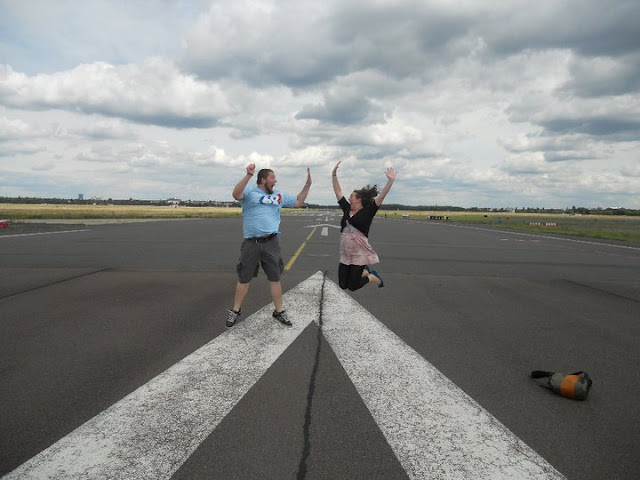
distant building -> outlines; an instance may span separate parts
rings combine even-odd
[[[82,201],[83,199],[84,201],[84,194],[78,194],[78,200]]]

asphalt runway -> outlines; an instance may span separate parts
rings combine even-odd
[[[640,352],[640,246],[522,234],[436,222],[376,218],[369,239],[382,260],[378,268],[387,284],[383,290],[370,286],[349,295],[568,479],[640,478],[639,440]],[[223,333],[227,307],[231,307],[242,230],[240,218],[230,218],[61,227],[20,236],[0,235],[0,475],[7,474]],[[410,478],[317,324],[311,322],[176,471],[171,478],[215,478],[397,479]],[[319,272],[337,284],[339,232],[336,212],[299,212],[283,217],[281,244],[286,262],[305,244],[282,279],[286,292]],[[539,387],[529,377],[530,370],[588,371],[595,383],[586,402],[567,400]],[[253,283],[242,310],[244,320],[270,303],[268,284],[262,272]]]

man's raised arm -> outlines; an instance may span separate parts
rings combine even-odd
[[[244,199],[244,190],[254,173],[255,169],[255,164],[251,163],[246,168],[246,175],[237,183],[232,192],[232,195],[235,200],[240,201]]]
[[[299,208],[303,206],[310,189],[312,182],[309,168],[307,168],[307,177],[306,182],[304,186],[298,195],[295,203],[294,208]]]

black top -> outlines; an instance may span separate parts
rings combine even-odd
[[[368,237],[370,226],[379,208],[375,201],[371,201],[367,206],[365,206],[351,217],[349,215],[351,206],[344,196],[338,201],[343,211],[343,216],[341,220],[341,233],[348,223]]]

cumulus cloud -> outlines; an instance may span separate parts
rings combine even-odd
[[[0,142],[11,140],[18,140],[39,137],[46,133],[37,129],[36,129],[26,122],[20,119],[4,117],[0,117]]]
[[[398,187],[389,198],[400,203],[429,203],[500,206],[518,200],[554,206],[584,201],[632,205],[637,199],[636,151],[640,145],[640,47],[636,24],[640,3],[630,0],[614,0],[605,4],[594,0],[488,2],[431,0],[427,1],[311,0],[167,1],[150,10],[137,1],[115,10],[109,2],[42,2],[42,8],[56,23],[49,24],[20,5],[0,4],[3,63],[0,67],[0,137],[5,175],[45,168],[77,187],[79,172],[92,171],[101,177],[94,187],[157,197],[164,193],[228,197],[228,187],[248,162],[277,169],[281,184],[298,181],[307,164],[319,172],[309,201],[332,202],[328,173],[335,162],[343,159],[345,181],[376,183],[387,164],[399,167]],[[604,168],[609,176],[597,189],[594,180]],[[88,29],[91,18],[101,16],[101,29]],[[75,6],[77,17],[66,17]]]
[[[233,110],[218,85],[202,83],[192,76],[183,74],[171,63],[160,58],[151,58],[138,65],[117,66],[101,62],[80,65],[72,70],[51,74],[41,74],[30,77],[15,71],[8,65],[0,66],[0,103],[12,108],[36,110],[57,109],[122,118],[136,122],[178,128],[201,128],[214,126],[222,116],[230,114]]]
[[[101,140],[135,140],[138,135],[131,126],[118,120],[112,121],[105,121],[101,120],[78,128],[71,129],[68,133],[73,136],[78,136],[98,141]]]

